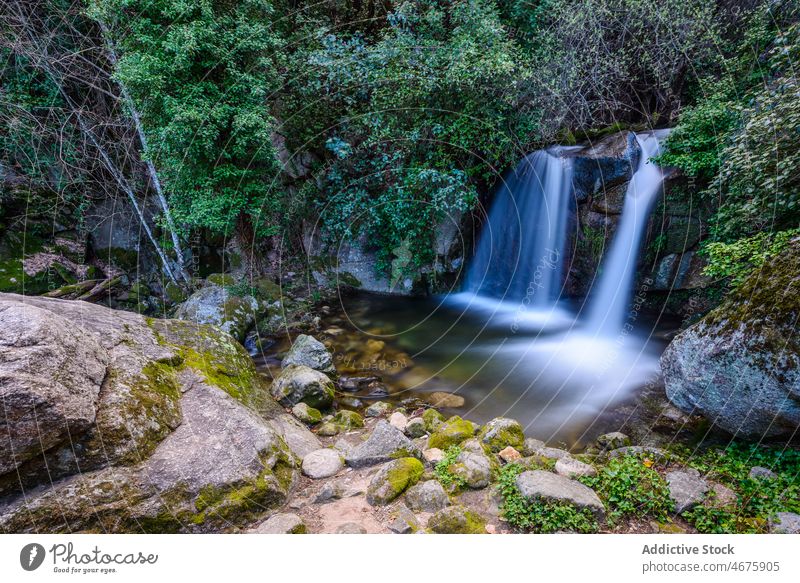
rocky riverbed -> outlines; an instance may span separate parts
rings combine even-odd
[[[569,451],[529,437],[514,419],[497,418],[481,425],[456,415],[444,415],[428,402],[414,398],[391,402],[375,399],[355,407],[344,388],[361,382],[339,370],[329,349],[312,335],[297,336],[277,367],[272,383],[259,374],[244,349],[229,335],[214,327],[176,320],[155,320],[86,303],[3,294],[0,298],[1,338],[0,382],[6,414],[0,425],[3,466],[0,470],[0,532],[218,532],[345,533],[661,532],[708,531],[712,517],[730,516],[746,522],[746,531],[798,532],[796,500],[782,499],[779,492],[796,493],[796,479],[785,469],[795,458],[759,466],[766,453],[748,454],[736,468],[697,450],[654,446],[614,431],[585,448]],[[767,505],[752,507],[753,488],[776,493]]]

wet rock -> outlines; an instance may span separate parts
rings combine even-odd
[[[0,300],[0,345],[2,349],[0,360],[0,398],[3,404],[3,414],[0,418],[0,475],[15,469],[23,463],[60,443],[83,434],[93,425],[97,413],[100,390],[110,360],[107,352],[92,335],[75,324],[53,312],[17,302]]]
[[[752,479],[762,479],[769,480],[777,478],[777,474],[771,470],[767,468],[759,466],[755,466],[750,469],[748,476]]]
[[[351,523],[345,523],[338,526],[334,534],[366,534],[367,530],[362,526],[358,524],[350,522]]]
[[[411,509],[416,512],[436,512],[450,505],[450,501],[449,497],[440,483],[435,480],[427,480],[416,485],[409,489],[405,497],[406,502]]]
[[[297,365],[304,366],[328,374],[332,374],[336,372],[331,354],[322,342],[309,335],[301,334],[296,338],[289,351],[284,358],[281,364],[284,368],[291,365]]]
[[[406,416],[402,412],[396,411],[390,415],[389,420],[390,424],[401,432],[405,431],[408,420]]]
[[[778,534],[800,534],[800,514],[788,512],[778,512],[769,522],[769,528],[770,532]]]
[[[367,390],[371,387],[377,384],[381,384],[381,380],[380,377],[374,376],[360,376],[342,375],[339,379],[339,387],[342,391],[353,392],[357,392]]]
[[[392,405],[387,402],[379,401],[370,405],[365,411],[365,417],[380,417],[388,413],[392,409]]]
[[[413,439],[418,438],[425,436],[427,432],[425,422],[421,417],[417,417],[408,421],[405,431],[408,436]]]
[[[292,414],[299,420],[309,425],[313,425],[318,423],[322,420],[322,415],[320,411],[310,406],[303,402],[302,402],[292,406]]]
[[[602,521],[605,516],[605,508],[596,493],[590,488],[574,480],[555,474],[540,470],[524,471],[517,477],[516,484],[522,496],[534,500],[539,499],[556,502],[567,502],[580,509],[587,508],[594,514],[597,519]]]
[[[330,378],[323,373],[301,365],[290,365],[283,369],[279,376],[273,381],[270,391],[273,397],[283,406],[290,407],[300,402],[304,402],[311,407],[319,409],[330,407],[334,398],[334,385]]]
[[[313,479],[323,479],[334,475],[340,471],[344,466],[343,460],[341,454],[337,451],[333,449],[320,449],[310,453],[303,458],[302,465],[303,474]]]
[[[251,296],[239,296],[231,294],[224,285],[217,285],[211,280],[202,288],[190,296],[188,300],[178,307],[175,314],[176,318],[202,324],[210,324],[218,327],[243,343],[248,330],[254,325],[255,320],[261,309],[258,301]]]
[[[491,420],[483,427],[478,435],[480,441],[490,447],[493,452],[498,452],[506,447],[521,448],[525,439],[522,427],[517,421],[511,419],[499,417]]]
[[[386,505],[402,494],[407,489],[417,483],[425,470],[422,464],[417,458],[400,458],[384,465],[371,480],[367,490],[367,502],[372,505]]]
[[[363,401],[357,398],[348,396],[341,396],[337,399],[339,404],[339,405],[348,407],[352,409],[359,409],[363,407]]]
[[[472,423],[457,416],[453,416],[444,423],[438,426],[429,437],[428,447],[446,450],[453,445],[457,445],[470,438],[475,434],[475,428]]]
[[[570,478],[575,478],[585,476],[594,476],[598,473],[595,468],[589,464],[582,462],[571,457],[563,457],[556,462],[555,468],[555,472],[560,475]]]
[[[700,475],[698,471],[693,469],[671,471],[666,474],[666,480],[669,488],[670,496],[675,505],[675,510],[676,514],[680,514],[700,504],[709,490],[709,485]]]
[[[450,471],[455,475],[461,477],[469,488],[476,489],[485,488],[489,484],[491,477],[491,463],[489,459],[483,452],[467,451],[462,451],[458,456],[455,463],[450,466]]]
[[[459,408],[464,406],[465,400],[462,396],[450,393],[442,392],[425,393],[422,397],[427,403],[436,408]]]
[[[631,440],[626,434],[619,432],[612,432],[601,435],[596,440],[597,446],[602,450],[612,450],[617,449],[631,445]]]
[[[794,239],[784,251],[769,260],[726,297],[724,302],[699,322],[680,333],[668,346],[661,358],[667,395],[672,403],[688,414],[700,413],[722,429],[740,437],[767,438],[792,438],[800,424],[800,344],[797,340],[795,317],[800,311],[800,279],[794,276],[800,272],[800,240]]]
[[[346,465],[356,468],[379,464],[400,456],[408,456],[421,457],[421,453],[418,447],[402,433],[384,420],[380,420],[367,440],[351,449],[346,455]]]
[[[429,520],[427,525],[429,529],[435,533],[442,534],[486,534],[485,521],[477,514],[462,507],[451,506],[435,513]]]
[[[290,513],[280,513],[273,516],[250,531],[251,533],[264,534],[306,534],[306,527],[302,520],[298,515]]]

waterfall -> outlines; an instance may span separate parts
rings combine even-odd
[[[475,295],[525,303],[541,310],[551,307],[559,295],[562,283],[562,268],[572,190],[572,164],[570,159],[562,156],[563,152],[574,148],[556,147],[527,155],[506,178],[496,194],[465,279],[465,289]]]
[[[613,336],[619,334],[623,328],[632,294],[632,290],[643,236],[653,205],[661,191],[664,177],[661,169],[649,159],[660,154],[660,141],[666,137],[668,130],[661,130],[637,135],[637,140],[641,149],[641,155],[636,169],[628,185],[625,196],[622,215],[609,251],[601,264],[602,269],[596,291],[592,291],[587,326],[588,330],[598,336]]]

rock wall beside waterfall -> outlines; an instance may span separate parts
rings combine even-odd
[[[800,238],[780,255],[767,262],[762,269],[753,273],[728,299],[699,322],[681,333],[668,346],[661,359],[668,398],[686,413],[701,413],[717,426],[735,435],[752,438],[795,438],[800,424],[800,344],[797,339],[797,322],[800,312]]]

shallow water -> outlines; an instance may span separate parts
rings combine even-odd
[[[634,313],[623,331],[615,337],[601,338],[588,332],[581,320],[572,315],[577,307],[561,303],[544,312],[508,308],[507,304],[468,294],[428,298],[401,298],[362,294],[343,301],[343,313],[332,318],[333,325],[359,332],[332,336],[332,347],[340,367],[377,374],[389,385],[395,399],[417,396],[419,392],[448,391],[466,398],[465,407],[447,411],[481,422],[500,415],[520,420],[529,436],[570,446],[588,442],[605,429],[603,419],[613,413],[614,408],[636,397],[637,392],[660,381],[658,358],[666,343],[661,339],[670,325],[658,325],[644,314]],[[362,344],[371,339],[383,344],[382,357],[371,365],[358,356],[359,337]]]

